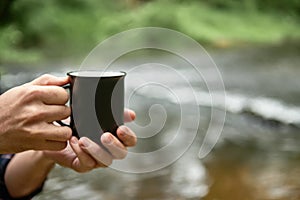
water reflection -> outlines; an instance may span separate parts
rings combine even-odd
[[[299,89],[300,82],[298,65],[300,58],[296,51],[298,47],[274,47],[270,48],[241,49],[216,52],[213,55],[222,73],[229,96],[229,103],[226,108],[219,108],[228,110],[224,129],[216,147],[207,158],[200,160],[197,156],[206,130],[210,121],[211,109],[207,105],[207,91],[202,82],[191,77],[193,87],[197,89],[197,103],[193,105],[183,86],[177,85],[175,79],[169,82],[185,99],[185,105],[190,105],[191,114],[195,105],[201,109],[200,127],[196,130],[198,134],[192,145],[182,157],[171,165],[158,171],[144,174],[128,174],[109,169],[99,169],[87,174],[78,174],[62,167],[56,167],[50,175],[42,193],[33,199],[90,200],[116,200],[121,199],[128,200],[153,199],[172,200],[198,199],[211,200],[215,199],[226,200],[241,200],[270,199],[275,200],[300,199],[300,146],[299,121],[300,94]],[[153,89],[145,92],[141,92],[131,105],[137,112],[137,124],[143,126],[150,124],[152,118],[157,120],[162,113],[157,109],[153,110],[152,116],[148,116],[148,110],[151,105],[158,103],[163,105],[167,114],[165,126],[158,134],[151,138],[144,138],[150,133],[144,132],[137,133],[144,137],[131,152],[147,152],[158,149],[165,145],[173,135],[180,119],[177,114],[179,107],[171,98],[159,95]],[[192,129],[194,115],[190,114],[179,139],[184,141],[194,129]],[[2,81],[10,82],[3,86],[7,87],[18,82],[13,75],[2,76]],[[149,76],[155,76],[155,72],[149,70]],[[161,155],[159,159],[164,160],[166,155]],[[259,111],[255,110],[257,104],[259,104]],[[149,160],[149,164],[158,160]],[[161,78],[164,74],[159,74]],[[176,148],[172,150],[176,152]]]
[[[222,148],[226,148],[226,151],[215,153],[213,157],[218,157],[218,159],[212,158],[205,165],[211,178],[211,186],[207,195],[204,199],[247,199],[251,200],[256,199],[272,199],[276,200],[293,199],[300,199],[300,182],[299,178],[300,173],[299,166],[300,165],[299,154],[289,155],[291,154],[276,152],[270,152],[257,149],[247,145],[243,146],[238,146],[228,143]]]

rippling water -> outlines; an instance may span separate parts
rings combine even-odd
[[[262,47],[226,50],[210,52],[223,77],[226,89],[226,103],[222,104],[218,99],[212,103],[211,94],[221,95],[221,91],[215,90],[209,91],[206,84],[214,85],[215,80],[213,75],[198,79],[192,68],[187,67],[185,63],[167,55],[157,57],[158,63],[164,63],[171,64],[176,73],[170,72],[168,68],[164,68],[153,64],[141,65],[146,62],[147,58],[132,60],[125,58],[113,64],[112,69],[122,69],[128,72],[126,79],[127,106],[135,110],[137,114],[136,124],[127,125],[135,130],[140,138],[137,146],[129,151],[134,152],[147,152],[156,150],[167,144],[175,135],[175,131],[181,119],[179,105],[187,108],[189,115],[188,121],[192,122],[195,118],[194,111],[196,107],[200,109],[200,121],[199,128],[195,129],[188,123],[184,124],[180,136],[183,141],[193,130],[198,133],[191,147],[176,162],[158,171],[142,174],[123,173],[112,169],[98,169],[86,174],[79,174],[57,166],[51,173],[46,183],[44,191],[33,199],[59,199],[66,200],[83,199],[94,200],[103,199],[107,200],[122,199],[203,199],[207,200],[216,199],[234,200],[245,199],[300,199],[300,137],[299,133],[300,117],[300,87],[299,46],[288,46]],[[212,107],[227,112],[224,128],[216,146],[210,154],[203,159],[199,159],[198,154],[210,121]],[[2,88],[8,88],[32,78],[37,74],[32,73],[20,72],[17,76],[16,73],[2,75]],[[150,81],[164,83],[165,87],[153,84],[137,88],[142,82]],[[200,71],[209,73],[210,67],[204,60]],[[148,137],[147,126],[152,130],[157,129],[157,134],[153,137]],[[186,85],[183,79],[178,78],[178,73],[186,76],[190,85]],[[59,75],[70,69],[59,70],[55,68],[54,73]],[[197,60],[201,61],[201,55],[194,55]],[[165,113],[167,117],[163,120],[156,120],[161,118]],[[131,66],[140,66],[133,71]],[[188,87],[192,87],[193,93],[189,92]],[[179,102],[177,96],[184,97]],[[163,107],[152,107],[158,104]],[[176,153],[176,148],[171,155]],[[157,160],[149,160],[150,163]]]

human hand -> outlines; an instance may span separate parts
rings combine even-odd
[[[60,165],[65,167],[70,168],[78,172],[86,172],[99,167],[106,167],[110,165],[114,159],[123,159],[127,154],[127,147],[133,146],[137,143],[136,135],[128,127],[124,126],[120,126],[117,131],[118,139],[110,133],[104,133],[100,138],[102,143],[106,149],[103,148],[89,139],[85,137],[80,138],[79,141],[76,137],[72,137],[69,143],[65,149],[61,151],[44,151],[45,157],[55,162]],[[129,122],[135,119],[135,113],[131,110],[126,109],[124,113],[124,121]]]
[[[69,139],[71,138],[72,132],[69,127],[61,127],[53,125],[52,121],[61,120],[67,118],[71,113],[70,108],[65,105],[69,97],[67,92],[59,86],[63,85],[69,82],[68,77],[61,78],[49,75],[44,75],[29,83],[13,88],[0,96],[0,153],[14,153],[32,149],[35,150],[60,150],[65,148]]]

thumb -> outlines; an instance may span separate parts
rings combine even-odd
[[[28,84],[35,85],[54,85],[61,86],[66,84],[69,83],[69,77],[57,77],[52,75],[46,74],[43,75],[35,79]]]

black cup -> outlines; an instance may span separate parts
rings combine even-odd
[[[117,72],[86,71],[73,71],[66,74],[70,77],[70,83],[69,87],[70,91],[70,106],[72,111],[70,125],[74,136],[79,138],[84,136],[89,138],[96,143],[101,144],[100,139],[101,135],[105,132],[109,132],[117,136],[116,133],[117,128],[124,123],[124,80],[126,73],[121,71]]]

